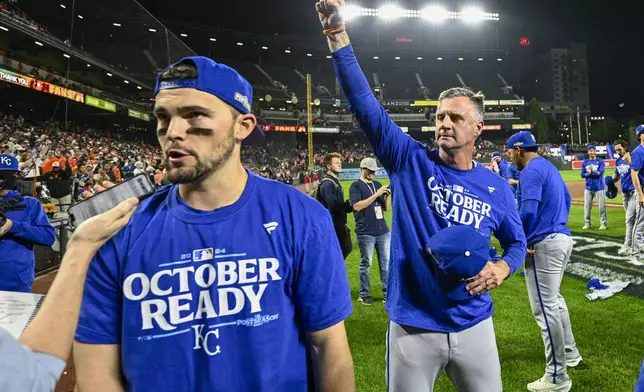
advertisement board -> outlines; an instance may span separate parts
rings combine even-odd
[[[500,105],[517,106],[521,106],[525,105],[525,101],[523,100],[500,100],[499,103]]]
[[[414,101],[414,106],[426,106],[437,107],[439,103],[439,101],[435,100],[422,100],[418,101]]]
[[[400,128],[403,132],[407,133],[409,132],[409,128],[407,127],[400,127]]]
[[[338,178],[341,180],[359,180],[361,173],[361,168],[346,168],[339,174]],[[388,178],[387,171],[383,168],[379,167],[376,173],[376,178]]]
[[[146,121],[150,121],[150,117],[149,114],[130,109],[128,109],[128,116],[142,120]]]
[[[421,132],[435,132],[436,130],[436,126],[422,126],[421,128]]]
[[[0,80],[17,85],[28,88],[32,87],[33,79],[23,75],[7,70],[0,68]]]
[[[484,103],[485,106],[499,106],[499,101],[497,100],[485,100]]]
[[[32,84],[32,88],[37,91],[57,96],[75,101],[81,103],[85,103],[84,94],[80,92],[62,87],[57,85],[38,80],[35,80]]]
[[[513,130],[528,130],[532,129],[532,125],[530,124],[513,124],[512,127]]]
[[[495,130],[502,130],[501,125],[496,124],[498,125],[484,125],[483,129],[484,131]]]
[[[312,127],[313,133],[339,133],[340,131],[338,127]]]
[[[85,95],[85,104],[101,109],[112,112],[116,112],[116,104],[89,95]]]
[[[260,125],[260,128],[265,132],[291,132],[306,133],[307,131],[306,126],[300,125]]]

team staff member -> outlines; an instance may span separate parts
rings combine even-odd
[[[370,282],[370,273],[372,264],[374,247],[377,253],[380,269],[380,276],[383,288],[383,303],[386,302],[387,292],[387,282],[391,235],[383,214],[387,209],[388,198],[390,191],[388,187],[383,187],[381,183],[374,180],[378,167],[374,158],[365,158],[360,162],[361,178],[350,186],[350,202],[353,208],[356,227],[356,241],[360,251],[361,260],[359,267],[359,295],[358,302],[364,305],[372,305],[373,301],[371,297]]]
[[[635,222],[632,236],[634,257],[639,260],[641,251],[644,244],[644,191],[641,186],[644,185],[644,124],[637,126],[635,131],[639,144],[631,153],[631,177],[635,190],[637,194],[638,202]]]
[[[498,173],[502,178],[507,179],[509,178],[508,168],[508,164],[505,160],[503,156],[500,152],[494,152],[492,157],[492,161],[497,163],[498,169]]]
[[[516,202],[517,209],[519,208],[521,201],[520,180],[521,171],[512,162],[508,164],[508,182],[512,187]]]
[[[508,148],[512,150],[512,161],[522,171],[520,184],[522,199],[520,210],[521,219],[530,249],[525,263],[526,281],[532,312],[542,332],[546,355],[546,373],[542,378],[527,385],[529,391],[569,391],[573,383],[567,373],[567,367],[575,367],[583,360],[576,347],[567,306],[560,292],[561,282],[572,251],[573,243],[570,230],[567,226],[571,203],[571,198],[567,188],[557,169],[548,161],[537,154],[539,146],[531,132],[523,131],[511,136],[507,143]]]
[[[128,225],[101,248],[90,265],[74,348],[78,391],[149,391],[244,392],[283,391],[304,392],[316,389],[326,392],[354,392],[354,372],[343,320],[351,314],[351,298],[345,266],[328,212],[316,201],[292,187],[256,176],[242,166],[240,155],[242,141],[262,135],[251,112],[252,86],[233,69],[204,57],[188,57],[164,70],[156,83],[154,112],[157,119],[157,134],[164,156],[168,180],[176,185],[165,187],[141,203]]]
[[[612,176],[613,182],[621,182],[621,188],[623,196],[623,206],[626,213],[626,226],[625,241],[623,246],[618,252],[619,255],[631,255],[633,242],[633,230],[635,222],[637,210],[637,195],[631,177],[631,159],[629,151],[628,153],[629,143],[623,140],[617,140],[614,144],[615,151],[618,156],[616,163],[616,169]]]
[[[0,290],[22,292],[31,292],[35,271],[35,258],[33,248],[34,244],[50,247],[54,243],[55,233],[41,204],[37,199],[30,197],[22,197],[19,192],[14,190],[19,168],[18,160],[11,155],[0,154],[0,198],[5,207],[3,213],[0,209]]]
[[[341,247],[343,255],[345,259],[352,252],[352,243],[349,229],[347,226],[347,214],[351,213],[353,210],[349,202],[344,200],[344,193],[338,177],[342,170],[342,162],[340,153],[329,153],[323,159],[322,164],[327,170],[327,175],[322,179],[317,192],[317,198],[324,207],[329,210],[333,223],[335,232]]]
[[[604,191],[605,185],[603,178],[605,167],[604,160],[597,158],[595,145],[590,145],[587,147],[589,158],[582,161],[581,177],[586,180],[586,186],[584,196],[585,224],[582,229],[586,230],[591,227],[591,214],[594,198],[596,198],[599,206],[601,224],[599,230],[607,230],[607,216],[605,204],[605,195]]]
[[[386,309],[389,315],[387,376],[389,392],[431,391],[435,381],[444,369],[459,391],[501,392],[502,388],[500,367],[492,319],[492,302],[488,292],[497,287],[522,265],[526,250],[525,238],[510,186],[506,181],[473,160],[475,142],[483,130],[484,96],[463,88],[450,89],[440,94],[436,117],[436,141],[440,149],[431,150],[425,145],[414,140],[396,125],[371,91],[370,86],[358,64],[345,29],[340,11],[344,0],[325,0],[317,3],[316,7],[331,50],[339,82],[354,114],[380,162],[389,174],[397,196],[393,199],[393,224]],[[473,277],[465,289],[472,295],[459,302],[448,298],[438,279],[439,272],[427,249],[430,237],[450,225],[469,225],[489,239],[494,232],[505,252],[501,260],[488,263],[480,273]]]
[[[33,320],[17,341],[7,332],[0,328],[0,392],[48,392],[53,391],[60,376],[64,369],[71,350],[74,333],[76,329],[86,273],[91,259],[101,245],[122,228],[128,222],[139,199],[129,199],[110,211],[90,219],[77,228],[70,240],[59,269],[42,306]]]

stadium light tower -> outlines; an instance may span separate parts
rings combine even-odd
[[[440,6],[429,6],[420,11],[420,17],[431,22],[436,23],[440,23],[449,18],[449,12],[444,8]]]
[[[353,5],[347,5],[341,10],[341,14],[345,21],[349,21],[354,19],[362,15],[362,10],[359,6]]]
[[[465,8],[465,9],[461,11],[460,15],[461,19],[467,22],[474,23],[480,22],[484,19],[486,14],[481,10],[481,9],[473,7],[469,7],[471,8]]]
[[[386,20],[392,20],[400,18],[405,15],[405,10],[398,6],[394,4],[386,4],[378,9],[378,15],[381,19]]]

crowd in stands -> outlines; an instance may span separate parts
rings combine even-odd
[[[22,184],[30,190],[26,193],[35,193],[42,198],[36,183],[46,183],[52,189],[49,180],[45,181],[45,175],[57,168],[72,186],[69,192],[72,202],[80,200],[84,191],[91,190],[92,186],[107,180],[117,182],[146,172],[158,186],[165,185],[165,171],[163,155],[159,147],[139,140],[131,140],[131,135],[119,133],[114,134],[74,124],[67,130],[58,122],[28,122],[23,117],[0,113],[0,153],[8,153],[16,156],[20,163]],[[268,169],[274,179],[290,184],[299,183],[302,178],[313,173],[308,173],[308,160],[306,144],[294,141],[289,143],[268,140],[262,145],[242,147],[242,162],[256,174]],[[359,163],[364,157],[374,156],[371,148],[365,141],[352,137],[341,136],[329,143],[315,143],[314,159],[316,169],[320,169],[320,162],[326,153],[339,152],[345,163]],[[491,158],[493,151],[504,151],[504,146],[482,139],[477,145],[476,159]],[[60,191],[55,191],[53,198],[60,199]],[[427,140],[428,145],[433,145],[433,140]]]

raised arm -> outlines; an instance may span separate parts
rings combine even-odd
[[[365,76],[358,63],[345,28],[343,19],[340,14],[340,9],[344,4],[344,0],[322,0],[315,5],[322,25],[325,30],[332,55],[338,80],[349,103],[349,108],[357,120],[383,166],[390,172],[396,172],[402,167],[411,149],[420,145],[400,129],[393,121],[374,95]]]

